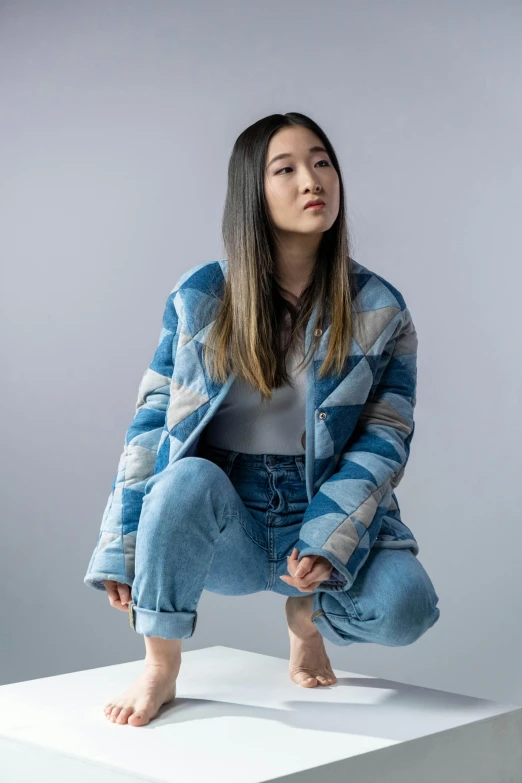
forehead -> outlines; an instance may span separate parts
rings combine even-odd
[[[289,127],[279,130],[270,140],[267,149],[267,159],[271,160],[273,156],[283,153],[296,154],[310,154],[310,147],[317,146],[323,147],[321,139],[314,133],[307,128],[299,127]]]

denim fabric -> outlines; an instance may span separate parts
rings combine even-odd
[[[306,444],[305,481],[308,501],[296,543],[299,560],[311,554],[327,558],[339,574],[321,584],[322,592],[350,590],[370,551],[376,548],[410,549],[417,556],[419,547],[412,530],[403,523],[396,493],[407,467],[415,424],[417,361],[417,337],[413,319],[402,294],[391,282],[350,258],[347,282],[352,290],[353,337],[341,369],[320,373],[330,347],[332,321],[329,307],[323,313],[318,299],[315,303],[305,328],[304,353],[307,358],[305,422]],[[183,273],[167,298],[157,346],[139,384],[135,414],[125,434],[124,445],[101,522],[98,538],[84,577],[84,584],[103,592],[105,579],[132,585],[134,579],[136,538],[145,488],[149,478],[180,459],[199,455],[198,442],[239,376],[233,368],[226,379],[216,380],[204,359],[209,338],[224,301],[228,277],[228,259],[200,263]]]
[[[129,614],[132,627],[140,634],[165,638],[190,638],[196,627],[198,602],[203,590],[234,596],[269,590],[285,596],[302,596],[310,594],[285,583],[279,576],[288,573],[286,559],[296,544],[307,504],[304,455],[244,454],[202,444],[198,456],[186,457],[169,464],[147,481],[136,539],[135,570]],[[415,641],[439,619],[438,597],[428,575],[412,550],[377,548],[371,551],[351,588],[347,591],[327,592],[318,587],[313,593],[312,620],[322,635],[336,645],[369,642],[392,646],[406,645]]]

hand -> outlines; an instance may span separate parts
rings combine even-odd
[[[111,606],[125,612],[129,611],[127,604],[131,599],[131,589],[129,585],[111,580],[102,580],[107,592]]]
[[[287,557],[287,567],[291,576],[284,575],[280,577],[286,583],[296,587],[303,592],[313,592],[323,581],[328,580],[333,570],[333,566],[327,558],[316,555],[303,557],[300,563],[298,560],[299,550],[294,548],[291,555]]]

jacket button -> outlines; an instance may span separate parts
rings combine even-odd
[[[327,415],[324,411],[321,411],[319,414],[319,418],[322,419],[326,419]]]
[[[322,334],[322,329],[320,328],[316,328],[314,331],[314,335],[317,336],[321,336]]]

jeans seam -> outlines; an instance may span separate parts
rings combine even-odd
[[[354,599],[349,593],[349,591],[343,591],[348,598],[353,608],[356,619],[362,622],[364,621],[357,607]],[[329,611],[328,614],[334,617],[346,617],[346,612],[342,612],[338,614],[339,613]]]
[[[244,531],[253,543],[261,549],[267,553],[268,549],[258,542],[251,534],[247,528],[242,521],[240,516],[236,514],[230,514],[226,516],[233,517],[238,520],[239,524],[240,524]]]
[[[356,601],[349,593],[349,591],[345,591],[349,598],[352,605],[353,606],[356,617],[361,621],[363,621],[363,619],[360,612],[357,607]]]

